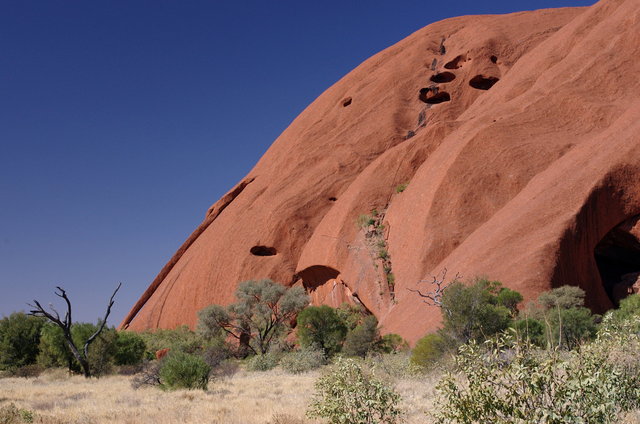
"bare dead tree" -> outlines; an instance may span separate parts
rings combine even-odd
[[[437,276],[433,276],[433,280],[424,279],[419,281],[418,284],[423,283],[430,283],[433,288],[431,291],[422,291],[419,289],[407,289],[410,291],[416,293],[424,299],[422,301],[432,306],[442,307],[442,296],[447,287],[453,283],[461,279],[461,276],[458,272],[453,279],[447,283],[446,280],[447,268],[444,268],[439,279]]]
[[[114,298],[123,283],[119,283],[117,287],[111,296],[104,317],[100,323],[98,328],[85,342],[81,352],[72,339],[71,329],[72,325],[72,313],[71,303],[67,295],[65,290],[58,286],[56,288],[55,295],[65,300],[67,310],[63,320],[54,307],[50,304],[51,312],[46,311],[37,300],[33,300],[35,305],[27,304],[34,309],[29,312],[29,315],[44,317],[55,324],[62,329],[65,340],[72,354],[80,364],[83,370],[83,374],[87,378],[91,377],[91,372],[88,360],[88,350],[91,343],[97,338],[104,328],[114,302]]]

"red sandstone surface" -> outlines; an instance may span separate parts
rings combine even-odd
[[[270,278],[287,285],[304,284],[315,302],[336,306],[345,301],[361,303],[378,317],[385,333],[395,332],[412,341],[438,326],[441,311],[424,303],[411,289],[430,289],[419,281],[428,280],[445,268],[468,278],[480,275],[499,280],[532,300],[541,291],[564,284],[580,285],[587,293],[588,305],[601,312],[635,286],[640,272],[640,6],[639,0],[602,0],[589,8],[568,8],[490,16],[467,16],[433,23],[364,62],[321,95],[278,138],[247,177],[208,210],[204,220],[160,272],[120,326],[132,329],[171,328],[181,324],[196,325],[196,311],[208,305],[229,303],[240,280]],[[366,224],[360,215],[371,215],[371,225]]]

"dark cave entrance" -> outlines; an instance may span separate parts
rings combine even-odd
[[[634,224],[638,223],[640,217],[637,216],[615,227],[597,244],[594,250],[594,255],[605,290],[607,294],[617,308],[620,301],[633,292],[632,287],[640,277],[640,241],[632,231]]]

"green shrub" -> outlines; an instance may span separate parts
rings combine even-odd
[[[410,362],[410,352],[399,352],[395,353],[379,353],[368,355],[364,362],[370,369],[375,370],[376,374],[382,377],[399,378],[410,378],[418,375],[421,370]]]
[[[418,340],[411,354],[410,361],[413,365],[422,369],[429,369],[442,357],[446,350],[445,339],[440,335],[436,333],[430,333]]]
[[[501,292],[501,282],[478,279],[473,284],[468,286],[456,280],[446,288],[442,296],[443,324],[442,334],[454,347],[472,340],[480,341],[509,327],[511,320],[511,302],[513,296],[498,297]],[[509,307],[499,303],[503,300],[509,300]]]
[[[524,319],[520,319],[513,322],[512,327],[516,332],[518,338],[524,341],[526,341],[538,347],[543,348],[547,346],[546,343],[547,337],[545,333],[545,325],[542,321],[532,318],[526,318]]]
[[[283,354],[279,352],[269,352],[260,355],[256,355],[248,359],[247,364],[247,369],[254,371],[266,371],[270,370],[274,368],[279,364]]]
[[[342,353],[346,356],[358,356],[364,358],[368,352],[372,350],[380,337],[377,327],[378,323],[377,319],[372,315],[365,317],[362,323],[348,333],[345,340],[342,350]]]
[[[286,371],[293,374],[298,374],[316,369],[320,367],[326,363],[324,352],[320,349],[304,348],[300,350],[287,353],[283,355],[280,361],[280,366]]]
[[[377,423],[392,424],[398,422],[402,415],[398,405],[400,401],[400,395],[382,381],[377,379],[371,374],[364,371],[354,360],[338,358],[335,368],[328,374],[318,379],[315,385],[315,393],[307,413],[308,417],[327,418],[331,424],[372,424]]]
[[[173,351],[181,351],[187,353],[195,354],[201,352],[203,346],[206,342],[200,335],[191,330],[185,324],[172,330],[166,329],[158,329],[151,331],[146,331],[139,334],[144,341],[148,352],[152,358],[155,358],[155,353],[160,350],[167,348]]]
[[[540,351],[528,343],[519,341],[510,335],[502,335],[481,345],[474,342],[461,346],[456,361],[456,374],[447,374],[437,385],[438,396],[435,416],[438,423],[555,423],[609,423],[616,422],[621,412],[640,406],[640,385],[638,357],[633,361],[635,365],[631,369],[611,360],[610,353],[628,342],[628,338],[603,338],[596,343],[585,344],[580,350],[560,355],[558,350]]]
[[[44,324],[44,320],[40,318],[29,316],[22,312],[16,312],[0,320],[0,370],[4,370],[16,368],[35,363],[37,356],[41,329]]]
[[[128,331],[122,331],[117,333],[117,337],[115,341],[115,346],[114,359],[115,365],[137,365],[142,362],[146,349],[146,345],[143,338],[136,333]]]
[[[205,363],[203,359],[196,355],[186,353],[178,351],[169,354],[164,360],[159,372],[160,381],[163,388],[171,390],[184,388],[189,389],[199,389],[206,390],[208,385],[209,375],[211,367]]]
[[[409,183],[402,183],[402,184],[397,185],[395,189],[396,193],[401,193],[408,187]]]
[[[382,353],[394,353],[401,352],[409,350],[409,345],[407,341],[403,339],[400,335],[392,333],[382,336],[375,346],[375,350]]]
[[[345,339],[347,331],[347,326],[345,322],[336,311],[337,310],[325,305],[320,306],[311,306],[306,308],[299,313],[297,319],[297,333],[300,344],[303,348],[309,348],[315,346],[323,350],[326,355],[330,357],[339,352]]]

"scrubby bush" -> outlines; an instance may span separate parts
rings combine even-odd
[[[40,318],[29,316],[21,312],[16,312],[0,320],[0,370],[4,370],[22,367],[36,362],[41,329],[44,324],[44,320]]]
[[[365,318],[361,324],[357,326],[352,330],[348,332],[341,352],[346,356],[358,356],[364,358],[368,352],[372,350],[377,342],[380,338],[377,326],[378,322],[374,315],[370,315]]]
[[[392,333],[382,336],[375,345],[374,350],[381,353],[395,353],[407,351],[409,350],[409,345],[407,341],[403,339],[400,335]]]
[[[11,403],[0,408],[0,424],[11,424],[34,423],[34,414],[32,411],[24,409],[20,409],[15,406],[15,404]]]
[[[200,353],[205,342],[203,338],[194,331],[190,330],[188,326],[184,325],[171,330],[169,329],[158,329],[151,331],[146,331],[139,334],[146,344],[148,356],[151,358],[155,357],[155,353],[162,349],[168,349],[171,351],[179,351],[193,354]]]
[[[481,344],[471,342],[462,346],[456,360],[456,374],[449,374],[436,386],[439,394],[435,416],[438,423],[474,423],[479,422],[504,423],[609,423],[616,422],[621,413],[640,406],[640,383],[638,357],[631,361],[632,366],[624,365],[614,359],[611,354],[624,348],[633,339],[638,343],[638,335],[613,336],[604,335],[596,342],[584,345],[577,351],[563,353],[557,350],[539,350],[525,341],[521,341],[507,334]]]
[[[247,360],[247,369],[254,371],[267,371],[272,369],[278,366],[283,355],[281,352],[269,352],[259,355],[255,355]]]
[[[376,372],[381,378],[388,377],[393,379],[398,378],[409,378],[417,376],[421,370],[410,362],[410,352],[397,352],[395,353],[376,353],[368,355],[365,361],[365,365]]]
[[[345,339],[347,331],[347,324],[336,311],[335,309],[325,305],[320,306],[311,306],[306,308],[299,313],[297,319],[297,333],[300,344],[303,348],[318,347],[329,357],[339,352]]]
[[[137,365],[142,362],[146,348],[146,345],[142,337],[136,333],[128,331],[122,331],[117,333],[117,337],[115,341],[114,358],[115,365]]]
[[[322,350],[309,347],[310,348],[304,348],[300,350],[287,353],[283,355],[280,361],[280,366],[286,371],[293,374],[298,374],[316,369],[320,367],[326,363],[324,352]]]
[[[411,354],[410,360],[411,364],[424,370],[432,367],[443,355],[446,352],[447,348],[445,340],[442,336],[436,333],[430,333],[418,340]]]
[[[600,316],[592,315],[590,310],[582,306],[584,302],[585,292],[578,287],[570,286],[563,286],[541,294],[538,298],[537,303],[529,304],[526,309],[521,315],[525,321],[517,324],[519,333],[522,333],[522,326],[528,326],[530,340],[539,346],[558,347],[565,349],[572,349],[578,346],[581,341],[594,339],[596,332],[596,322]],[[544,328],[544,342],[540,343],[539,326]]]
[[[329,373],[318,379],[315,385],[315,393],[307,413],[310,418],[326,418],[331,424],[372,424],[377,423],[392,424],[398,422],[402,414],[399,408],[400,396],[394,389],[364,370],[353,359],[343,359],[339,358],[334,369]]]
[[[547,336],[545,333],[545,326],[542,321],[531,318],[523,318],[513,322],[512,327],[515,331],[518,338],[534,345],[538,347],[543,348],[547,346],[546,342]]]
[[[208,385],[209,375],[211,367],[205,363],[203,359],[199,356],[178,351],[170,353],[164,360],[159,372],[160,381],[163,388],[171,390],[184,388],[189,389],[199,389],[206,390]]]

